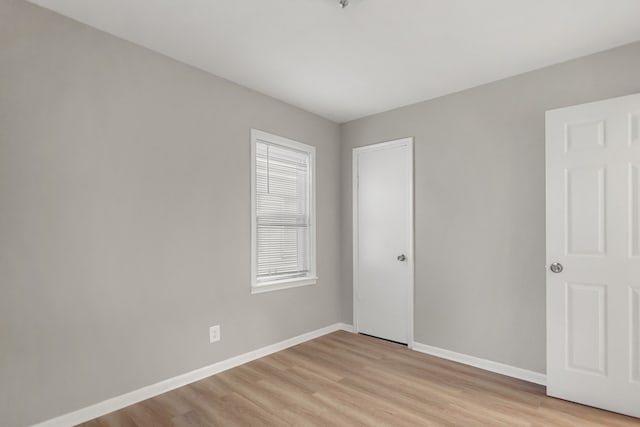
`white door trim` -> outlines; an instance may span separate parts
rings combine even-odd
[[[352,180],[353,232],[353,322],[354,332],[359,333],[358,318],[358,261],[359,257],[358,252],[358,244],[359,240],[358,231],[359,227],[358,218],[358,156],[360,153],[404,146],[408,146],[410,159],[407,172],[408,176],[409,188],[408,208],[409,244],[407,258],[410,274],[409,287],[408,291],[409,301],[407,309],[408,324],[408,348],[412,349],[414,345],[414,288],[415,274],[414,251],[414,159],[414,145],[413,136],[400,139],[354,148],[352,156],[353,171]]]

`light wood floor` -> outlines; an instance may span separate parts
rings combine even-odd
[[[411,351],[400,345],[346,332],[335,332],[148,400],[86,423],[85,427],[211,426],[435,426],[640,426],[640,420],[547,397],[544,387]]]

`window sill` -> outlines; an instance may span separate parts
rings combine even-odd
[[[317,283],[318,277],[314,276],[312,277],[307,277],[283,280],[276,281],[270,282],[264,282],[258,285],[252,285],[251,294],[256,294],[292,288],[304,286],[313,285]]]

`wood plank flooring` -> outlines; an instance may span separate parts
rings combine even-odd
[[[256,426],[575,426],[640,426],[640,420],[547,397],[544,387],[408,350],[402,346],[365,336],[338,331],[131,406],[83,424],[87,427],[153,427]]]

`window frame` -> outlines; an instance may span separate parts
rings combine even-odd
[[[318,279],[317,273],[316,229],[316,180],[315,147],[303,143],[255,129],[251,129],[251,259],[251,293],[255,294],[285,289],[316,284]],[[265,282],[258,282],[257,277],[257,219],[256,156],[256,146],[258,142],[262,142],[307,153],[309,157],[309,223],[310,229],[309,248],[309,271],[306,276],[282,279]]]

